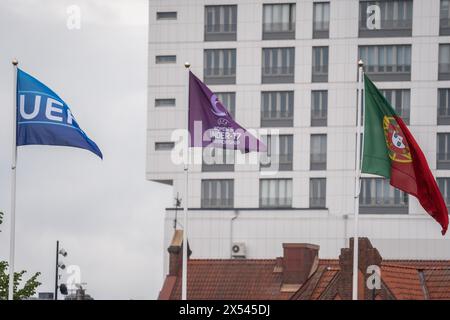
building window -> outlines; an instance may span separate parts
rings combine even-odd
[[[264,4],[263,9],[263,40],[278,39],[295,39],[295,21],[296,17],[295,8],[296,8],[295,4]]]
[[[316,90],[311,92],[311,126],[327,126],[327,120],[328,98],[328,92],[325,90]]]
[[[326,170],[327,158],[327,134],[312,134],[310,142],[310,170]]]
[[[270,92],[261,92],[261,127],[293,127],[293,119],[294,91],[272,91]]]
[[[380,178],[361,178],[361,187],[359,200],[360,214],[408,214],[408,195],[402,191],[391,186],[388,179]]]
[[[395,110],[398,115],[402,118],[405,124],[409,125],[410,121],[410,89],[382,89],[381,92],[385,97],[386,99]]]
[[[157,55],[155,58],[155,63],[158,64],[175,64],[176,62],[176,55]]]
[[[314,2],[313,15],[314,15],[313,20],[313,38],[317,39],[320,38],[328,38],[329,36],[330,9],[330,2]]]
[[[294,83],[295,48],[262,48],[262,83]]]
[[[438,111],[437,124],[440,125],[450,125],[450,88],[446,88],[448,89],[438,89]]]
[[[440,7],[440,35],[450,35],[450,0],[441,0]]]
[[[437,178],[436,180],[442,195],[447,206],[447,207],[450,206],[450,178]]]
[[[232,208],[234,205],[234,181],[230,179],[219,179],[217,180],[202,180],[201,185],[201,208]]]
[[[155,99],[155,107],[175,107],[176,101],[176,99],[174,98],[169,98],[167,99]]]
[[[328,47],[313,47],[312,60],[312,82],[328,82]]]
[[[292,207],[292,179],[260,179],[260,208],[288,208]]]
[[[263,170],[267,169],[273,171],[292,171],[293,165],[293,135],[284,135],[274,136],[268,135],[270,136],[264,136],[263,140],[266,144],[268,152],[261,155],[261,162],[260,169]]]
[[[205,41],[236,41],[237,27],[237,5],[214,5],[212,6],[205,6]]]
[[[207,84],[236,84],[236,49],[205,49],[204,52],[204,79]]]
[[[157,20],[176,20],[177,18],[177,12],[157,12],[156,14]]]
[[[234,171],[234,159],[235,151],[231,149],[222,149],[212,146],[210,147],[206,147],[202,149],[203,154],[202,171],[205,172],[227,172]]]
[[[174,142],[156,142],[155,145],[155,151],[169,151],[173,149],[174,147]]]
[[[450,80],[450,44],[440,44],[439,47],[439,71],[438,80]]]
[[[359,31],[359,37],[410,37],[412,34],[413,0],[382,0],[374,1],[360,0]],[[378,22],[376,18],[376,11],[372,10],[368,11],[372,6],[378,6],[380,15]]]
[[[370,76],[373,81],[410,81],[411,77],[411,45],[377,45],[373,46],[359,46],[359,57],[364,61],[366,73]]]
[[[310,181],[310,198],[309,202],[310,204],[310,208],[325,208],[326,206],[326,179],[324,178],[311,178]]]
[[[231,116],[235,119],[235,101],[236,97],[235,92],[217,92],[219,93],[215,93],[218,99],[222,104],[225,108],[226,107]]]
[[[450,133],[438,133],[437,136],[437,169],[450,169]]]

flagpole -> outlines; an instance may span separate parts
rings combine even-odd
[[[358,276],[359,272],[358,266],[359,244],[359,238],[358,233],[359,223],[358,219],[359,213],[359,197],[360,189],[361,167],[361,125],[362,103],[363,75],[363,61],[359,59],[358,66],[358,95],[357,108],[357,126],[356,149],[356,163],[355,174],[354,197],[354,226],[353,249],[353,270],[352,293],[352,300],[358,300]]]
[[[182,300],[187,300],[187,273],[188,247],[187,243],[188,223],[188,191],[189,187],[188,182],[189,147],[189,79],[190,63],[185,61],[186,75],[186,110],[185,114],[186,122],[186,150],[185,148],[186,155],[184,169],[185,184],[184,197],[184,202],[183,209],[184,213],[183,236],[183,243],[182,272]]]
[[[14,269],[15,247],[15,222],[16,200],[16,175],[17,153],[16,139],[17,121],[17,69],[18,61],[14,59],[12,62],[13,66],[14,74],[13,79],[13,123],[12,151],[11,172],[11,200],[10,223],[10,246],[9,269],[8,299],[9,300],[13,300],[14,290]]]

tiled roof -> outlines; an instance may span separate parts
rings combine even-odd
[[[423,287],[421,283],[417,269],[407,266],[407,267],[399,265],[386,265],[382,264],[381,269],[381,278],[382,280],[394,295],[396,299],[405,300],[416,300],[425,299],[425,295]]]
[[[395,299],[403,300],[436,299],[450,299],[450,261],[446,260],[384,260],[381,265],[381,279],[386,288],[393,294]],[[320,299],[321,294],[329,287],[340,272],[339,264],[339,260],[321,260],[320,265],[315,274],[312,275],[300,290],[291,297],[291,299],[304,299],[315,300]]]
[[[339,259],[317,259],[318,250],[311,256],[308,247],[303,244],[284,245],[285,253],[283,258],[269,259],[188,259],[188,299],[228,300],[272,300],[281,299],[308,300],[331,299],[351,299],[352,248],[342,249]],[[360,280],[359,297],[367,299],[450,299],[450,260],[383,260],[367,238],[360,238]],[[170,269],[158,299],[181,299],[181,248],[180,231],[174,235],[171,247],[169,247],[170,259]],[[375,263],[381,267],[381,288],[374,291],[367,289],[364,284],[368,276],[362,270]],[[304,269],[305,262],[310,257],[314,258],[310,261],[311,267]],[[305,272],[306,277],[297,277],[295,272]],[[302,254],[292,255],[293,249]]]
[[[423,270],[423,272],[430,299],[434,299],[438,300],[441,299],[450,300],[450,266],[445,268],[443,267],[439,268],[439,267],[428,269]]]
[[[289,299],[293,292],[281,292],[282,274],[274,271],[276,264],[276,260],[261,260],[237,259],[215,260],[205,259],[207,260],[189,260],[188,269],[188,299],[207,299],[211,300],[230,299],[242,300],[277,299]],[[170,295],[170,299],[180,299],[181,291],[181,277],[177,277],[174,289]]]

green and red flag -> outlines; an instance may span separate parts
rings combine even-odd
[[[364,74],[365,109],[364,140],[362,172],[382,176],[390,180],[392,186],[416,197],[422,206],[442,227],[442,235],[446,233],[448,225],[448,210],[436,182],[423,153],[416,141],[405,124],[382,94],[368,77]]]

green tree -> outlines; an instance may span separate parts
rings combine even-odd
[[[23,270],[22,271],[14,273],[14,300],[19,300],[31,297],[31,296],[35,295],[37,287],[42,284],[37,280],[41,273],[39,272],[36,273],[26,281],[22,280],[26,272],[27,271]],[[7,300],[8,296],[9,273],[7,271],[8,267],[8,263],[5,261],[0,261],[0,300]],[[19,288],[22,282],[23,282],[22,288]]]

